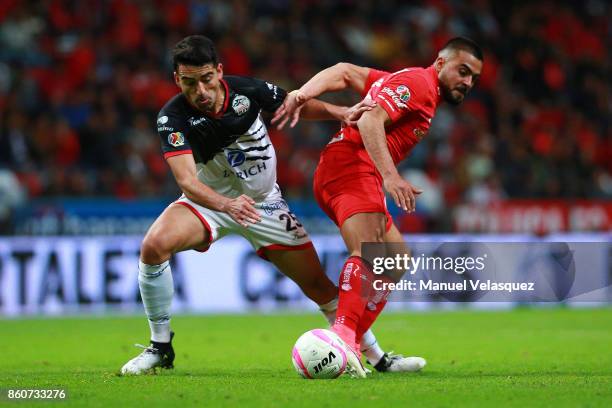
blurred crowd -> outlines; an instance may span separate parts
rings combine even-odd
[[[434,214],[464,201],[483,204],[511,198],[608,198],[612,196],[612,142],[610,127],[610,57],[612,7],[606,0],[509,2],[486,0],[363,1],[345,0],[178,1],[174,0],[54,0],[32,1],[2,0],[0,10],[0,184],[23,190],[21,197],[86,196],[112,196],[123,198],[174,196],[178,192],[161,155],[154,122],[159,108],[178,90],[173,83],[169,50],[184,36],[199,32],[215,40],[226,73],[264,78],[289,90],[295,89],[321,69],[342,61],[394,71],[407,66],[429,66],[446,40],[457,35],[471,37],[485,49],[485,68],[479,84],[460,108],[441,106],[428,135],[401,166],[408,176],[428,189],[421,208]],[[289,198],[311,198],[311,178],[320,150],[339,126],[334,123],[301,122],[294,130],[270,131],[279,156],[279,182]],[[330,101],[348,104],[356,101],[356,96],[345,92]]]

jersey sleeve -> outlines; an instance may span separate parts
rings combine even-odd
[[[278,86],[269,82],[257,79],[253,79],[255,82],[260,105],[263,110],[269,112],[274,112],[283,102],[287,94],[285,90]]]
[[[389,74],[388,72],[371,68],[368,73],[365,84],[364,88],[361,93],[361,98],[365,97],[368,93],[373,83],[380,79],[381,78]]]
[[[162,111],[158,116],[157,123],[157,130],[161,140],[161,148],[165,159],[174,156],[182,154],[192,154],[192,149],[186,137],[184,130],[184,125],[175,117]]]
[[[392,122],[395,122],[409,112],[423,109],[428,99],[430,94],[427,81],[419,75],[407,71],[393,74],[384,79],[380,86],[380,89],[375,98],[377,104],[387,112]]]

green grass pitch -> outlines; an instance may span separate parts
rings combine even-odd
[[[176,368],[152,376],[122,377],[116,374],[122,364],[140,351],[131,344],[147,342],[148,327],[143,317],[119,317],[1,320],[0,387],[3,393],[0,405],[20,407],[28,406],[141,407],[233,406],[246,407],[417,407],[502,406],[583,407],[612,407],[612,309],[580,309],[554,308],[488,312],[468,311],[382,314],[374,329],[384,349],[424,356],[429,362],[423,372],[415,374],[375,374],[363,381],[342,376],[339,380],[309,381],[298,377],[290,362],[291,347],[300,334],[309,329],[324,326],[322,316],[314,315],[179,316],[174,317]],[[6,398],[7,388],[59,388],[66,388],[68,400],[52,402],[29,401],[9,402]]]

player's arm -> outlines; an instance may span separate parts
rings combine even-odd
[[[300,97],[305,101],[315,98],[325,93],[343,90],[349,88],[354,90],[361,94],[363,93],[370,69],[370,68],[358,66],[350,63],[342,62],[321,71],[314,76],[305,84],[299,89]]]
[[[370,68],[363,67],[348,63],[338,63],[338,64],[320,71],[298,90],[289,93],[281,106],[276,112],[272,120],[272,124],[278,123],[277,127],[282,128],[290,119],[292,126],[297,122],[301,112],[302,115],[309,113],[299,111],[303,105],[324,93],[338,91],[350,88],[362,94],[364,90],[370,70]],[[322,100],[318,103],[311,104],[310,110],[321,108]],[[315,114],[310,117],[318,119]],[[324,109],[335,109],[328,106]]]
[[[382,177],[385,190],[390,194],[397,205],[406,211],[414,211],[416,203],[414,195],[423,192],[413,186],[401,177],[396,168],[388,148],[386,135],[385,126],[391,124],[391,119],[386,111],[379,106],[369,111],[365,112],[357,122],[357,126],[359,130],[366,149],[368,153]]]
[[[224,196],[218,193],[200,181],[197,177],[195,160],[192,154],[187,153],[185,154],[175,155],[167,158],[168,164],[180,188],[186,197],[198,204],[213,210],[227,213],[237,222],[246,228],[251,223],[259,222],[261,218],[258,212],[253,206],[255,203],[253,199],[245,195],[232,199]]]
[[[297,122],[298,118],[309,120],[336,120],[341,122],[345,126],[353,126],[362,114],[376,106],[376,102],[370,99],[365,99],[351,107],[341,106],[336,105],[315,99],[311,99],[298,108],[299,112],[292,120],[290,127],[294,127]],[[283,122],[279,123],[279,126],[284,125],[289,118],[288,116]]]

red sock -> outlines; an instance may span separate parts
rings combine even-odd
[[[390,292],[389,290],[376,290],[372,288],[367,304],[359,322],[356,332],[356,338],[360,340],[363,335],[372,325],[384,308],[387,302],[387,298]],[[393,282],[385,275],[376,275],[373,280],[380,280],[386,283]]]
[[[339,278],[339,293],[335,324],[332,328],[340,337],[352,347],[355,347],[355,335],[361,318],[366,308],[367,301],[370,296],[371,288],[371,278],[373,275],[368,265],[361,257],[355,256],[350,256],[345,263]]]

